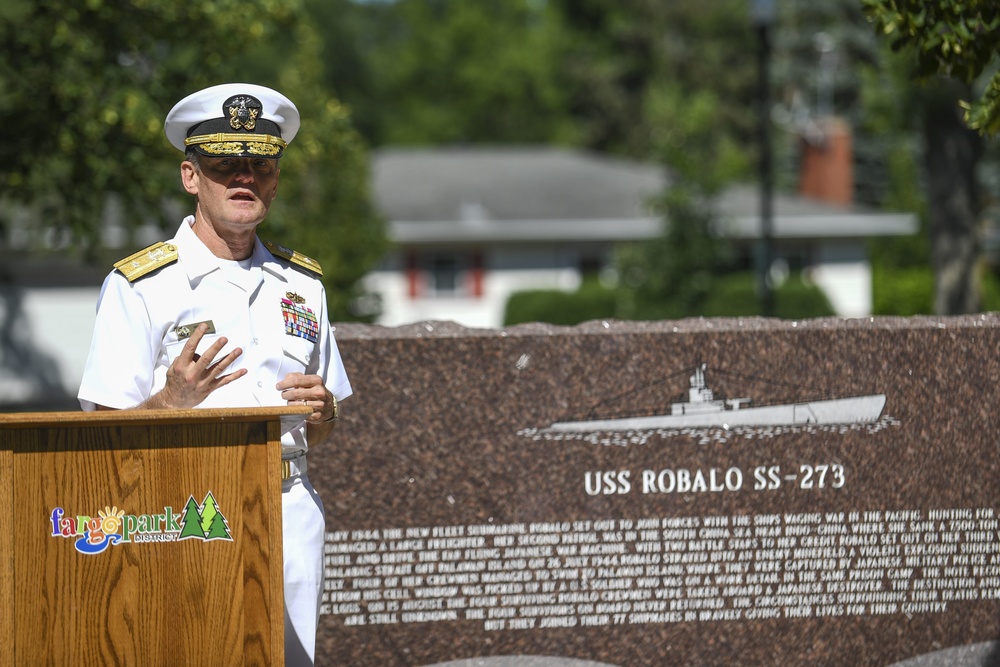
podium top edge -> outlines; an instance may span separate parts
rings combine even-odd
[[[268,421],[285,417],[310,415],[312,407],[301,405],[288,406],[233,408],[216,408],[169,410],[128,409],[124,410],[101,410],[92,412],[76,411],[9,413],[0,413],[0,428],[29,428],[41,426],[100,426],[112,424],[175,423],[181,422],[198,423],[221,421]]]

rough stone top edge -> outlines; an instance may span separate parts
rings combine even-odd
[[[757,317],[735,318],[696,318],[654,321],[594,320],[571,326],[563,326],[540,323],[527,323],[496,329],[467,327],[450,321],[426,321],[393,327],[355,323],[333,323],[337,340],[380,339],[505,337],[573,335],[730,332],[737,331],[755,332],[770,331],[868,330],[1000,328],[1000,313],[980,313],[959,316],[868,317],[862,318],[823,318],[796,320]]]

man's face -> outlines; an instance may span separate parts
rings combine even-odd
[[[191,162],[185,161],[181,164],[182,181],[186,190],[197,196],[199,208],[203,216],[220,232],[225,229],[253,228],[264,219],[276,194],[279,172],[276,159],[237,157],[203,157],[199,159],[200,168],[196,168]]]

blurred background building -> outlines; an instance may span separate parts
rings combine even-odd
[[[662,167],[578,151],[548,147],[522,148],[465,148],[385,149],[373,152],[373,191],[378,210],[386,218],[393,249],[364,282],[382,305],[376,321],[389,327],[423,320],[448,320],[472,327],[502,327],[507,300],[517,292],[541,289],[577,291],[588,276],[615,282],[615,244],[648,241],[661,235],[662,221],[651,208],[652,199],[664,188],[667,177]],[[775,263],[786,271],[805,271],[829,299],[837,316],[862,317],[872,313],[872,273],[867,244],[871,238],[913,235],[918,229],[915,215],[874,211],[855,206],[843,183],[850,175],[850,153],[832,152],[835,165],[817,149],[803,164],[813,171],[802,175],[803,193],[775,197]],[[719,224],[736,243],[743,267],[751,265],[754,243],[759,237],[759,191],[748,184],[729,188],[718,198]],[[840,190],[827,191],[840,176]]]

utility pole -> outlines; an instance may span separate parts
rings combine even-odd
[[[775,0],[751,0],[750,12],[757,33],[758,45],[758,116],[760,200],[760,236],[758,240],[756,253],[757,285],[762,314],[767,317],[774,316],[774,297],[770,282],[770,270],[773,259],[773,176],[770,111],[771,107],[770,67],[771,51],[771,29],[776,17]]]

